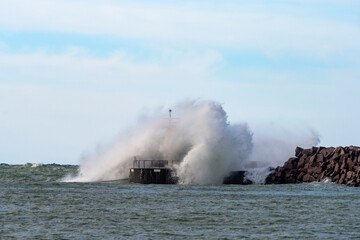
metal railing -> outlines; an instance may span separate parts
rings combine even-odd
[[[167,160],[133,160],[133,168],[167,168],[168,166],[169,161]]]

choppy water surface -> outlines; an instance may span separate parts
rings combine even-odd
[[[37,166],[29,164],[21,166],[0,166],[0,239],[7,239],[119,239],[123,238],[148,239],[170,238],[181,239],[239,239],[243,238],[264,239],[319,239],[360,239],[359,219],[360,203],[360,188],[348,187],[332,184],[264,185],[241,186],[237,185],[147,185],[129,184],[125,181],[110,183],[63,183],[58,180],[69,173],[75,173],[77,168],[73,166],[49,165]]]

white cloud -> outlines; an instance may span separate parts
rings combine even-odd
[[[306,10],[296,12],[290,4],[275,5],[271,6],[255,4],[216,4],[212,7],[217,10],[197,4],[190,5],[153,4],[126,3],[91,1],[46,1],[34,0],[25,2],[18,0],[3,0],[0,10],[0,26],[5,29],[17,31],[48,31],[66,33],[89,34],[102,34],[120,38],[139,39],[144,42],[148,41],[185,46],[189,44],[246,49],[256,49],[272,54],[284,51],[298,52],[325,57],[329,54],[350,50],[359,51],[360,33],[360,28],[358,23],[336,21],[331,19],[307,14]]]
[[[185,53],[171,54],[172,57],[144,62],[135,62],[132,57],[124,53],[116,53],[107,58],[95,58],[80,54],[76,51],[72,51],[67,53],[53,55],[42,52],[23,54],[0,53],[0,70],[7,79],[12,79],[16,81],[44,81],[48,84],[55,83],[89,83],[93,82],[102,83],[123,83],[144,84],[151,83],[183,81],[185,79],[203,79],[207,77],[210,69],[215,63],[221,60],[220,54],[212,51],[199,55]]]

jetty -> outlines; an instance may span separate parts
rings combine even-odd
[[[175,184],[179,181],[175,175],[175,171],[172,167],[172,161],[164,160],[137,160],[136,157],[133,161],[133,165],[130,171],[129,179],[130,183],[151,184]]]
[[[176,176],[176,171],[173,167],[172,161],[166,160],[138,160],[134,158],[132,167],[130,170],[129,181],[130,183],[149,184],[178,184],[178,179]],[[245,176],[246,171],[234,171],[229,173],[230,174],[223,179],[223,184],[239,184],[243,185],[252,184],[252,182],[246,179]]]

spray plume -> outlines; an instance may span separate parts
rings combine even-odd
[[[273,144],[267,139],[268,144],[262,145],[264,141],[253,142],[253,135],[246,123],[230,124],[227,120],[227,114],[219,103],[211,101],[186,101],[178,104],[173,108],[176,113],[176,119],[171,121],[157,113],[150,117],[143,118],[137,127],[120,136],[109,148],[102,152],[84,160],[76,177],[68,177],[63,180],[85,182],[114,180],[128,178],[133,158],[152,160],[172,160],[181,184],[220,184],[225,176],[231,171],[270,166],[275,162],[279,160],[279,156],[284,158],[280,161],[285,162],[289,156],[280,156],[294,151],[296,145],[302,145],[300,141],[295,141],[291,144],[279,145]],[[310,146],[318,144],[315,140],[308,143]],[[270,152],[283,152],[284,154],[274,154]],[[266,155],[260,153],[268,153]]]

